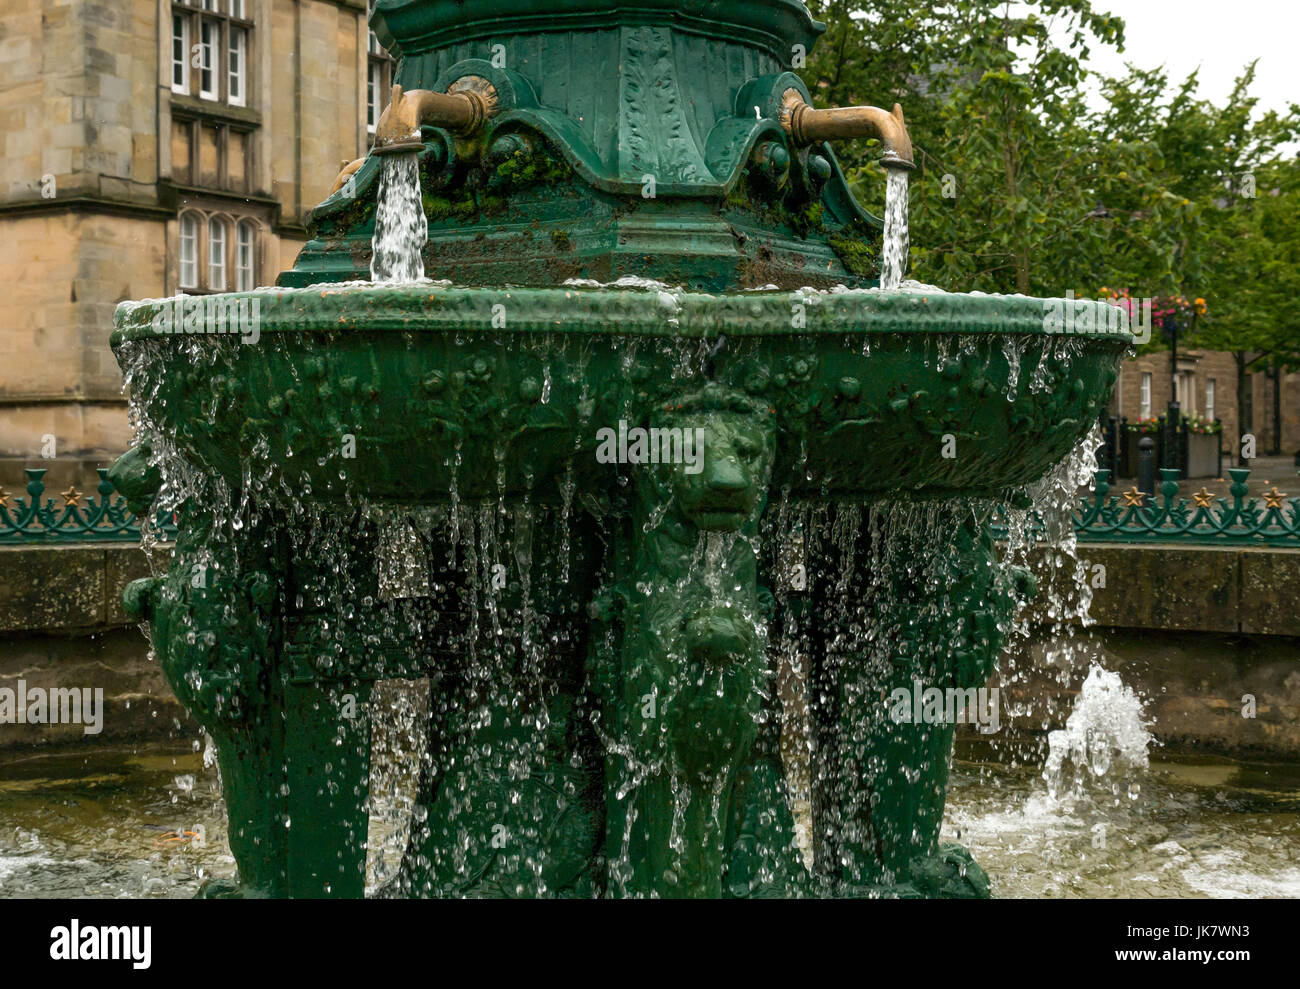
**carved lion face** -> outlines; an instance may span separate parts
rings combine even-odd
[[[675,464],[670,466],[670,484],[676,505],[683,517],[703,531],[736,531],[758,516],[770,478],[775,446],[771,431],[766,423],[756,416],[738,412],[709,411],[683,414],[674,425],[703,431],[697,434],[703,441],[702,455],[693,465]]]

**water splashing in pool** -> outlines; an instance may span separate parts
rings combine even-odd
[[[1054,797],[1069,783],[1079,790],[1091,779],[1099,779],[1130,769],[1146,770],[1149,764],[1148,747],[1153,738],[1148,729],[1142,699],[1115,674],[1095,665],[1090,670],[1064,729],[1051,732],[1048,739],[1050,751],[1043,775]]]

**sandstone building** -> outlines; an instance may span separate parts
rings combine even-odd
[[[0,315],[0,483],[15,495],[24,467],[48,467],[49,490],[86,485],[130,443],[121,375],[107,344],[118,301],[249,288],[270,283],[293,259],[306,238],[305,216],[328,192],[342,161],[364,154],[391,80],[392,63],[367,29],[367,0],[0,0],[0,264],[5,284]]]

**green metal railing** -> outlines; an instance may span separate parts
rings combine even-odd
[[[141,538],[141,519],[132,513],[121,496],[114,497],[115,489],[104,468],[96,470],[99,477],[98,496],[87,497],[71,487],[58,499],[45,497],[44,469],[26,469],[26,496],[10,497],[0,488],[0,545],[41,542],[139,542]],[[166,540],[174,537],[175,525],[169,513],[160,513],[156,521],[160,538]]]
[[[1139,492],[1135,485],[1117,495],[1111,495],[1110,470],[1095,471],[1095,490],[1081,501],[1074,518],[1077,537],[1085,541],[1235,545],[1268,545],[1300,548],[1300,497],[1287,497],[1275,487],[1258,497],[1248,497],[1249,469],[1230,469],[1229,497],[1216,496],[1204,487],[1189,499],[1179,497],[1178,470],[1162,469],[1158,497]],[[0,545],[39,542],[138,542],[141,537],[141,520],[128,509],[125,499],[117,495],[105,469],[99,469],[98,497],[87,498],[70,488],[59,500],[45,497],[44,469],[27,469],[27,497],[11,498],[0,488]],[[160,513],[155,523],[161,539],[174,538],[176,524],[168,513]],[[995,536],[1006,536],[1005,523],[994,524]]]
[[[1260,497],[1248,497],[1249,468],[1230,468],[1229,497],[1216,496],[1204,486],[1189,499],[1179,497],[1178,469],[1160,469],[1159,499],[1140,493],[1134,486],[1117,496],[1110,496],[1109,470],[1096,471],[1094,491],[1075,518],[1079,538],[1094,541],[1122,541],[1300,546],[1300,498],[1288,497],[1274,486]]]
[[[1274,486],[1260,497],[1248,497],[1249,468],[1228,469],[1231,480],[1227,497],[1217,496],[1204,486],[1190,498],[1179,497],[1178,469],[1160,469],[1159,496],[1142,493],[1135,484],[1118,495],[1111,495],[1110,470],[1096,470],[1094,491],[1082,499],[1074,517],[1076,533],[1081,541],[1226,545],[1256,545],[1300,548],[1300,498],[1288,497]],[[1005,536],[1006,525],[994,525],[995,536]]]

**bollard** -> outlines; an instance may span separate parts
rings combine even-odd
[[[1150,498],[1154,496],[1155,461],[1154,440],[1148,436],[1144,436],[1139,442],[1139,450],[1137,474],[1138,484],[1138,489]]]

